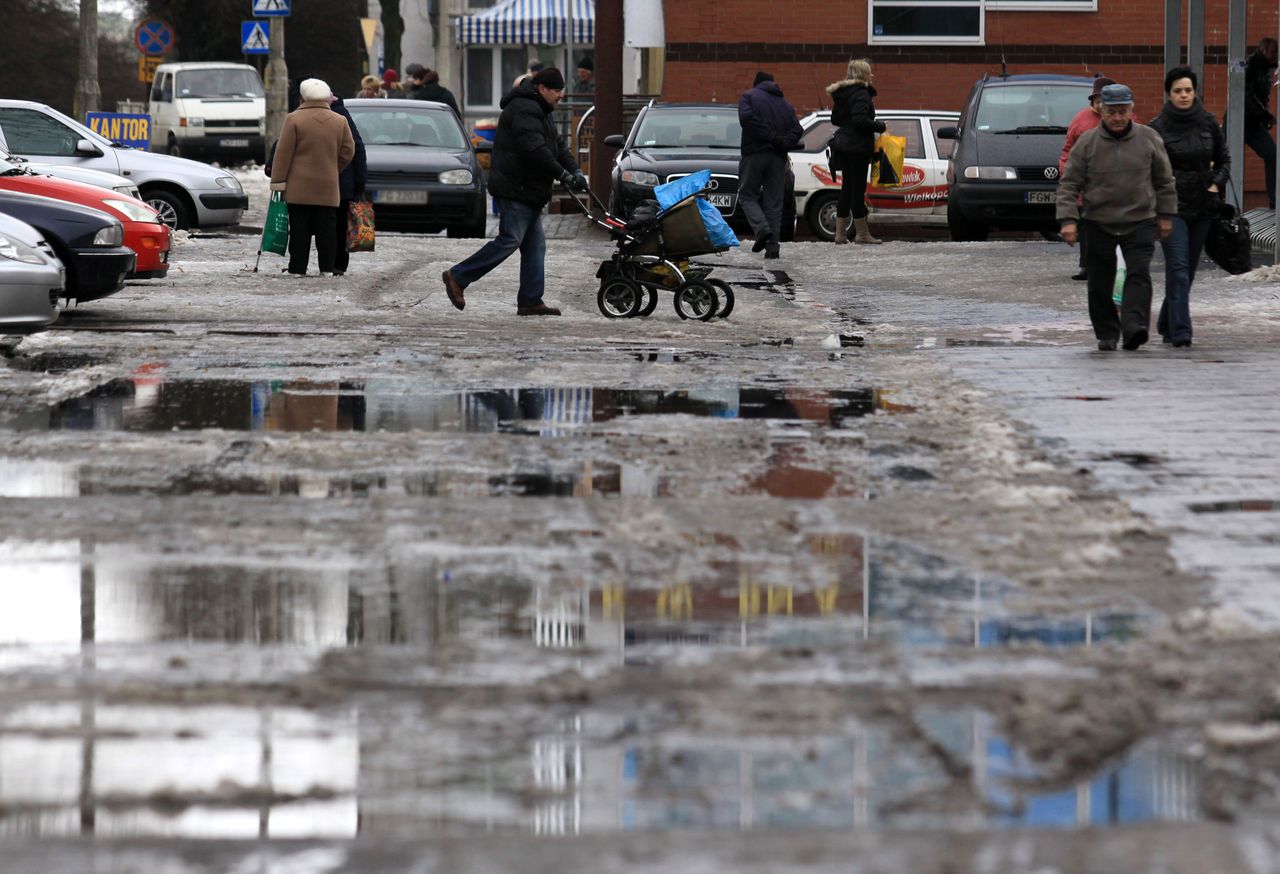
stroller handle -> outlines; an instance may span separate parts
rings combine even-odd
[[[626,232],[626,224],[619,219],[610,215],[605,205],[589,186],[586,192],[595,206],[599,208],[601,215],[598,216],[592,212],[591,208],[578,197],[577,193],[571,190],[569,192],[571,198],[585,216],[600,227],[627,240],[633,239]]]

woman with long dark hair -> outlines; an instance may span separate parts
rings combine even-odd
[[[1204,244],[1221,204],[1221,195],[1230,176],[1230,159],[1222,129],[1213,115],[1206,111],[1197,93],[1198,80],[1195,72],[1185,65],[1169,70],[1164,81],[1167,102],[1150,126],[1162,136],[1175,179],[1178,203],[1172,231],[1161,243],[1165,261],[1165,296],[1157,322],[1157,329],[1165,342],[1181,349],[1192,345],[1192,327],[1189,303],[1189,295]]]
[[[869,166],[875,151],[876,134],[886,131],[884,122],[876,120],[873,100],[876,94],[870,63],[865,58],[848,61],[846,79],[827,86],[834,103],[831,119],[837,130],[831,141],[830,169],[844,174],[837,208],[835,244],[848,243],[848,231],[851,223],[856,228],[855,243],[877,244],[882,242],[873,236],[868,228],[865,196]]]

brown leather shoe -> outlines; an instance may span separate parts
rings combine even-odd
[[[458,283],[450,270],[445,270],[442,275],[442,279],[445,285],[446,293],[451,303],[459,310],[465,309],[465,302],[463,289]]]
[[[535,315],[542,316],[561,316],[560,309],[546,305],[544,302],[539,304],[530,306],[518,306],[517,313],[520,316],[531,316]]]

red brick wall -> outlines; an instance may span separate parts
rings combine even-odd
[[[1090,76],[1100,72],[1133,87],[1140,118],[1155,116],[1163,103],[1163,0],[1100,0],[1097,13],[1031,12],[986,13],[986,46],[867,46],[867,0],[837,4],[827,0],[677,0],[664,4],[668,50],[663,97],[668,100],[734,102],[761,68],[772,73],[798,111],[830,107],[824,86],[843,77],[845,62],[849,57],[867,57],[873,62],[879,107],[959,110],[972,84],[984,72],[999,74],[1002,49],[1008,63],[1008,73],[1045,72]],[[1221,118],[1226,101],[1227,0],[1208,0],[1205,19],[1206,73],[1201,92],[1207,107]],[[1249,47],[1264,35],[1276,36],[1278,0],[1249,0],[1247,10]],[[1262,162],[1248,152],[1245,170],[1251,206],[1262,196]]]

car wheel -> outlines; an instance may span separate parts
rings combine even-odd
[[[812,196],[806,210],[806,219],[812,231],[819,239],[829,242],[834,240],[838,195],[834,192],[822,192]]]
[[[985,241],[989,234],[989,227],[970,221],[956,205],[954,200],[949,200],[947,210],[947,217],[951,240],[957,242],[976,242]]]
[[[182,157],[181,149],[175,137],[171,134],[168,139],[168,144],[166,149],[166,153],[175,157]]]
[[[173,230],[188,229],[191,225],[191,220],[188,209],[179,196],[168,191],[154,189],[142,191],[142,195],[145,202],[159,213],[160,220]]]

